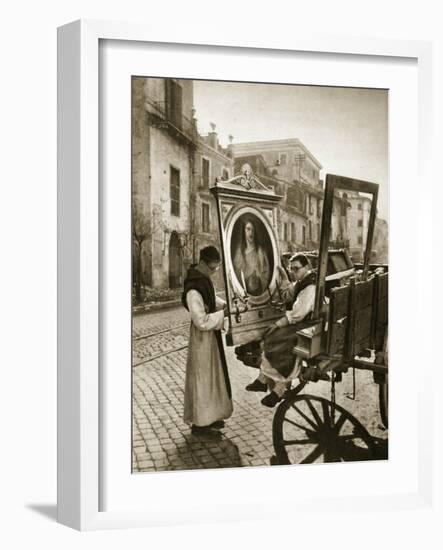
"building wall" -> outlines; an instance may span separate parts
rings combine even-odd
[[[288,252],[294,253],[306,249],[308,245],[307,238],[308,233],[307,226],[307,221],[306,217],[297,213],[293,209],[289,209],[284,203],[279,205],[277,210],[279,245],[281,254]],[[287,237],[285,240],[285,223],[287,226]],[[292,226],[294,228],[295,238],[293,238]],[[303,243],[303,233],[306,237]]]
[[[136,217],[141,224],[146,224],[151,232],[152,230],[150,183],[150,128],[147,122],[147,116],[145,108],[145,78],[133,78],[132,83],[132,119],[133,123],[132,142],[132,190],[133,212],[133,224]],[[150,238],[142,244],[142,283],[149,285],[151,284],[152,270],[152,255],[150,242]],[[133,243],[133,264],[138,253],[138,246]]]
[[[177,234],[181,244],[186,245],[186,239],[190,229],[190,196],[193,166],[193,149],[190,143],[164,128],[158,128],[158,122],[168,118],[166,103],[166,79],[150,78],[134,78],[132,82],[133,116],[132,182],[133,204],[136,203],[150,230],[142,251],[142,283],[154,287],[165,288],[169,287],[169,247],[171,236]],[[182,110],[183,132],[192,137],[193,82],[189,80],[174,80],[182,88]],[[178,216],[171,213],[171,205],[170,182],[171,166],[179,170],[180,190],[180,211]],[[183,274],[190,261],[185,245],[180,250]]]
[[[314,248],[318,247],[320,238],[321,208],[322,199],[319,194],[316,188],[314,192],[311,192],[310,186],[305,186],[306,194],[306,214],[307,218],[306,225],[306,233],[308,242],[307,245],[308,248]]]
[[[144,83],[145,105],[146,111],[155,112],[155,104],[159,104],[159,108],[164,108],[166,101],[166,79],[162,78],[143,78]],[[191,80],[174,79],[175,82],[179,84],[182,90],[182,112],[184,117],[190,122],[192,118],[193,106],[193,81]]]
[[[156,160],[151,165],[151,194],[152,208],[155,218],[155,229],[152,242],[152,287],[169,287],[169,240],[173,231],[179,234],[188,234],[190,230],[190,198],[191,165],[189,149],[176,141],[163,131],[152,127],[151,132],[151,158]],[[171,166],[180,171],[180,211],[178,216],[171,213],[170,179]]]
[[[388,224],[386,220],[378,218],[376,218],[375,225],[373,241],[373,250],[375,251],[375,255],[374,259],[376,263],[380,263],[387,264],[389,260],[388,251],[388,241],[389,235]]]
[[[199,252],[204,246],[214,245],[221,251],[218,214],[215,200],[209,189],[214,185],[216,178],[220,179],[224,177],[228,179],[234,176],[234,160],[228,156],[228,150],[221,147],[218,142],[217,134],[213,132],[208,136],[203,136],[199,139],[194,158],[194,171],[192,200],[194,217],[192,233],[194,261],[198,261]],[[202,168],[202,158],[209,160],[209,176],[207,182],[203,181]],[[203,227],[203,203],[209,206],[209,228]],[[215,286],[220,289],[224,287],[222,269],[213,278]]]
[[[319,229],[321,220],[321,196],[323,192],[319,177],[321,165],[311,152],[307,149],[299,139],[286,139],[234,144],[232,148],[236,159],[241,158],[250,158],[254,155],[262,157],[267,166],[268,173],[285,184],[285,198],[280,205],[280,217],[279,237],[282,252],[314,248],[318,246],[320,235]],[[305,203],[301,205],[297,212],[292,208],[288,208],[287,195],[287,189],[294,184],[301,185]],[[288,235],[290,236],[290,224],[294,222],[296,230],[296,242],[284,239],[284,223],[288,223]],[[303,231],[306,237],[303,242]],[[317,207],[320,200],[320,208]]]
[[[300,140],[294,139],[261,141],[235,144],[233,146],[234,157],[243,157],[258,154],[262,156],[270,170],[271,174],[287,181],[301,180],[310,185],[318,186],[319,176],[322,167],[319,162]]]
[[[366,245],[371,205],[371,199],[367,197],[348,193],[348,200],[351,206],[348,210],[348,223],[350,246],[350,250],[353,257],[354,261],[361,261],[363,258]],[[359,205],[361,205],[361,209],[359,209]]]

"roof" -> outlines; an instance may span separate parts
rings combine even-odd
[[[232,145],[234,154],[234,156],[243,156],[255,153],[276,151],[277,152],[283,149],[293,149],[298,148],[302,150],[318,168],[319,170],[322,169],[322,165],[303,143],[297,138],[289,138],[283,139],[237,143]]]

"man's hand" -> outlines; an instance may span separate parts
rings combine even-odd
[[[227,304],[225,304],[225,306],[223,308],[224,315],[226,318],[229,314],[229,312],[228,309]]]
[[[288,283],[290,282],[287,274],[285,270],[282,266],[278,265],[276,267],[276,271],[279,276],[280,280],[284,283]]]

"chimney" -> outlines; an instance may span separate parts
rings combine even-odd
[[[227,149],[227,156],[232,159],[234,155],[233,154],[233,142],[234,138],[231,134],[228,136],[229,142]]]
[[[216,126],[214,123],[210,123],[211,128],[211,132],[209,134],[209,144],[213,149],[218,150],[218,136],[215,130],[216,130]]]

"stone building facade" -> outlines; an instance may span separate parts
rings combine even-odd
[[[320,163],[299,139],[272,140],[233,144],[234,158],[244,158],[254,155],[261,155],[270,175],[282,183],[284,199],[280,208],[281,223],[279,236],[281,252],[294,252],[298,250],[306,250],[318,247],[320,234],[321,210],[323,191],[319,177],[322,167]]]
[[[214,200],[208,189],[217,178],[230,178],[233,174],[233,161],[228,150],[220,146],[214,126],[208,136],[200,136],[197,131],[197,124],[193,103],[193,80],[134,77],[132,83],[132,163],[133,283],[158,288],[181,288],[188,266],[197,260],[200,248],[209,244],[219,245],[219,236],[217,214]]]
[[[132,78],[132,118],[133,122],[132,155],[133,250],[133,265],[140,263],[140,275],[142,284],[162,288],[173,288],[181,285],[186,267],[192,260],[187,241],[191,225],[190,197],[194,159],[198,138],[193,111],[193,82],[189,80],[146,78]],[[137,234],[146,236],[141,244]]]
[[[273,168],[267,165],[263,155],[259,154],[243,156],[237,156],[235,159],[235,174],[240,173],[241,169],[244,164],[249,164],[254,172],[262,183],[268,187],[272,188],[276,194],[282,196],[282,199],[278,206],[277,213],[277,225],[280,251],[282,254],[306,249],[306,230],[302,229],[307,226],[308,218],[306,211],[306,194],[301,185],[296,181],[286,181],[277,175],[273,175]]]
[[[377,217],[375,223],[373,242],[374,260],[376,263],[387,264],[389,259],[388,241],[389,235],[388,224],[386,220]]]
[[[220,246],[219,237],[218,217],[215,200],[209,190],[217,179],[228,179],[234,176],[234,163],[229,150],[220,145],[214,124],[212,130],[208,135],[199,137],[195,157],[193,195],[193,202],[195,215],[194,222],[194,234],[195,258],[199,249],[208,245]]]
[[[320,178],[321,164],[299,139],[284,139],[234,144],[232,148],[237,170],[243,162],[248,162],[261,179],[265,177],[271,178],[278,193],[284,197],[279,206],[279,244],[282,253],[319,249],[324,191],[323,182]],[[345,247],[349,245],[346,201],[336,195],[334,202],[331,237],[331,245],[337,247]]]
[[[367,196],[362,195],[356,192],[349,191],[341,195],[349,202],[348,215],[348,223],[349,245],[350,252],[354,261],[359,262],[363,260],[366,247],[371,207],[371,199]]]

